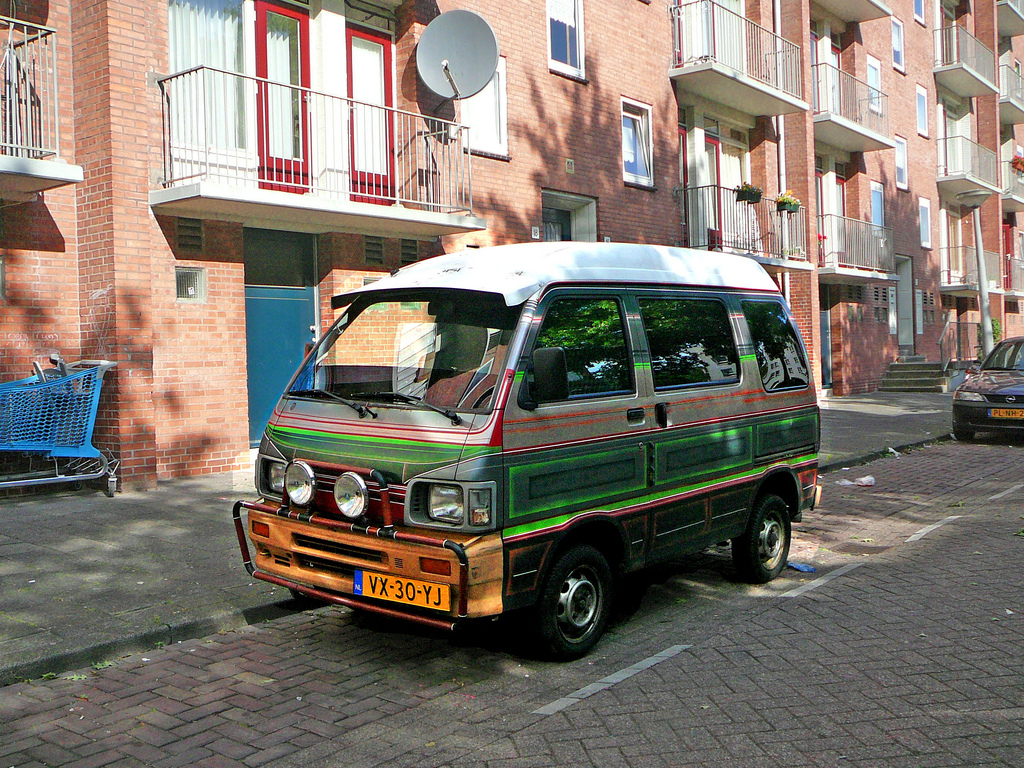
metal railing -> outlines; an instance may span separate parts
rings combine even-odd
[[[979,358],[981,348],[979,323],[963,321],[957,318],[954,312],[950,311],[944,326],[939,336],[938,343],[940,351],[940,357],[945,370],[952,364],[960,364],[955,367],[963,367]]]
[[[756,203],[737,201],[735,189],[712,185],[683,189],[683,209],[684,246],[712,250],[724,250],[773,258],[806,261],[806,210],[803,206],[794,212],[778,211],[775,200],[765,197]]]
[[[961,246],[939,248],[942,267],[941,272],[941,286],[946,287],[960,287],[970,290],[978,290],[979,285],[976,252],[974,246]],[[991,290],[1002,286],[1003,282],[1000,259],[997,253],[990,251],[982,251],[985,262],[987,281]]]
[[[998,186],[997,172],[998,168],[998,158],[995,152],[963,136],[951,136],[937,141],[938,168],[937,172],[938,180],[942,181],[944,177],[959,175],[967,175],[993,186]]]
[[[471,171],[467,128],[449,121],[318,92],[303,88],[207,67],[198,67],[161,79],[164,141],[164,186],[171,187],[206,179],[234,186],[307,193],[334,199],[402,205],[443,213],[472,211]]]
[[[1002,175],[1002,195],[1005,197],[1013,197],[1024,200],[1024,174],[1017,171],[1012,168],[1010,161],[1002,161],[1001,165]]]
[[[995,58],[993,52],[967,31],[966,27],[955,25],[934,30],[935,37],[934,46],[934,64],[935,68],[957,65],[967,66],[990,83],[995,83]]]
[[[1020,16],[1024,19],[1024,0],[997,0],[997,6],[1007,6],[1011,8]]]
[[[851,75],[830,64],[818,64],[813,67],[814,73],[814,83],[813,108],[815,113],[832,113],[847,119],[866,129],[888,136],[889,132],[888,98],[886,94]]]
[[[0,15],[0,46],[3,52],[0,63],[0,155],[37,159],[58,155],[60,142],[58,115],[57,60],[57,40],[55,30]]]
[[[692,0],[688,2],[677,2],[671,9],[672,17],[675,67],[683,67],[712,61],[729,67],[767,86],[801,99],[801,54],[799,46],[712,0]]]
[[[1006,259],[1006,263],[1007,268],[1003,284],[1005,290],[1019,292],[1024,292],[1024,259],[1011,257]]]
[[[1004,101],[1011,101],[1019,105],[1024,106],[1024,78],[1012,67],[1002,63],[999,68],[999,75],[1000,99]]]
[[[818,217],[819,265],[823,267],[840,267],[892,273],[896,272],[892,228],[876,226],[872,223],[833,214],[826,214]]]

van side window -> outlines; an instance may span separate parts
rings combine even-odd
[[[763,386],[766,391],[802,388],[808,386],[810,379],[808,364],[797,334],[783,305],[774,301],[743,301],[742,308],[746,318],[759,368]]]
[[[735,383],[739,381],[739,355],[731,332],[728,313],[722,301],[710,299],[647,298],[639,300],[640,308],[652,359],[652,370],[655,388],[660,389],[687,385]]]
[[[632,365],[625,338],[625,327],[618,301],[608,298],[565,298],[554,301],[546,311],[534,349],[549,348],[560,348],[564,351],[568,378],[568,394],[570,398],[606,395],[633,391],[632,376]]]

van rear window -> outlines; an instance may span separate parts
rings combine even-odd
[[[796,330],[782,304],[775,301],[743,301],[742,307],[750,333],[764,389],[768,391],[803,388],[808,386],[810,379],[808,364]]]
[[[739,381],[739,356],[732,334],[727,310],[722,302],[714,299],[676,298],[642,298],[639,303],[652,360],[652,370],[655,388],[660,389],[690,385],[735,383]]]

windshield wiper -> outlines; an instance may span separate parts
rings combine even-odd
[[[355,397],[371,400],[398,402],[420,406],[445,416],[450,419],[453,425],[460,425],[463,421],[462,417],[453,410],[436,406],[426,402],[420,397],[392,391],[355,393]]]
[[[294,396],[298,397],[319,398],[325,397],[348,406],[357,412],[360,418],[364,418],[367,414],[376,419],[378,414],[372,410],[367,406],[341,397],[334,393],[326,390],[314,389],[293,390],[286,394],[290,397]]]

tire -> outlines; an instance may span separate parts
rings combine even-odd
[[[964,442],[969,442],[973,440],[975,436],[975,431],[969,428],[960,426],[954,426],[952,430],[954,436],[957,441]]]
[[[779,575],[787,565],[791,536],[791,525],[787,504],[773,493],[758,499],[747,531],[732,540],[732,554],[734,564],[741,578],[749,583],[762,584],[769,582]]]
[[[536,608],[536,622],[542,653],[552,659],[565,660],[581,657],[593,648],[605,629],[611,608],[613,581],[611,570],[605,557],[596,549],[588,545],[577,545],[567,550],[559,556],[549,573]]]

